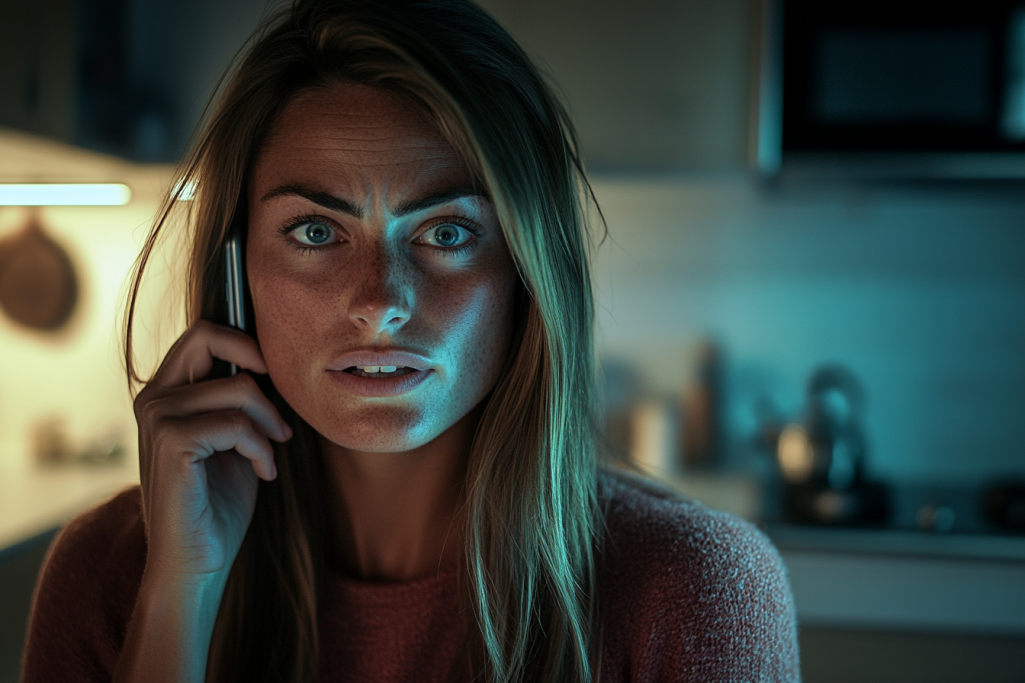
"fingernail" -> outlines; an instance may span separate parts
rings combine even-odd
[[[282,441],[286,441],[292,438],[293,434],[292,430],[288,424],[283,422],[282,437],[283,435]]]

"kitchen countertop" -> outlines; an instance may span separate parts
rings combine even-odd
[[[119,465],[93,466],[83,465],[43,468],[0,468],[0,561],[6,555],[16,553],[19,545],[60,526],[79,513],[103,501],[124,488],[138,483],[138,470],[133,465]]]
[[[766,532],[779,549],[788,570],[799,620],[804,625],[832,627],[954,633],[1018,638],[1025,637],[1025,536],[986,534],[935,534],[889,529],[843,529],[769,523]]]
[[[811,551],[944,559],[962,559],[1025,562],[1025,535],[966,533],[928,533],[910,530],[859,528],[833,528],[781,523],[769,523],[763,528],[780,550],[799,551]]]
[[[974,517],[976,497],[959,490],[902,489],[896,497],[896,520],[903,528],[848,528],[764,522],[765,492],[756,480],[739,476],[704,474],[660,478],[682,493],[714,508],[740,515],[759,525],[776,545],[787,568],[801,625],[892,631],[923,632],[1025,638],[1025,537],[983,528],[983,520]],[[923,501],[948,504],[956,508],[960,533],[927,533],[914,529],[915,514]]]

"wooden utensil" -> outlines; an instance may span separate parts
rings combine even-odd
[[[78,300],[78,282],[72,262],[66,251],[46,233],[37,215],[33,214],[19,233],[0,242],[0,308],[17,323],[39,331],[57,331],[69,321]]]

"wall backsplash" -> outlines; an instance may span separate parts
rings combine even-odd
[[[652,393],[678,392],[686,374],[688,351],[696,340],[710,338],[722,345],[725,356],[726,432],[733,456],[744,451],[756,427],[754,406],[759,396],[769,397],[787,416],[795,416],[803,406],[805,384],[811,371],[822,362],[842,362],[859,375],[868,392],[869,473],[897,481],[973,484],[999,474],[1025,475],[1025,254],[1025,201],[1004,190],[950,186],[817,186],[765,188],[740,175],[706,177],[650,178],[597,177],[593,185],[609,223],[610,238],[599,251],[595,267],[599,306],[599,348],[607,357],[634,365]]]
[[[122,370],[119,331],[122,288],[159,205],[169,177],[169,166],[141,166],[17,133],[0,130],[0,179],[45,181],[120,182],[128,184],[134,196],[126,206],[92,207],[40,207],[34,210],[45,232],[67,251],[76,270],[80,288],[76,310],[63,328],[53,332],[39,332],[20,326],[0,310],[0,467],[27,467],[33,461],[33,432],[46,423],[65,433],[70,448],[77,452],[87,452],[95,441],[106,444],[117,438],[130,461],[135,459],[136,433],[130,398]],[[22,229],[31,210],[23,207],[0,207],[0,240]],[[144,304],[150,317],[159,301],[146,300]]]
[[[134,450],[134,427],[131,423],[131,403],[120,367],[115,327],[120,289],[138,249],[136,229],[151,217],[154,207],[130,205],[123,207],[81,208],[47,207],[38,212],[45,230],[70,253],[81,285],[78,306],[66,328],[52,333],[35,332],[22,327],[0,313],[0,456],[0,464],[24,463],[32,456],[31,433],[41,423],[51,420],[66,420],[66,429],[74,447],[85,447],[90,440],[117,433]],[[0,237],[20,228],[25,209],[6,207],[0,211]]]

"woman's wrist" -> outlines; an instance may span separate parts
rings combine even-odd
[[[206,574],[190,574],[166,571],[151,571],[148,567],[143,577],[115,678],[115,682],[144,681],[158,683],[202,683],[205,678],[206,664],[215,621],[228,576],[228,571]]]
[[[209,641],[228,577],[228,570],[214,573],[195,574],[167,571],[151,572],[147,569],[143,576],[136,604],[148,618],[179,626],[187,632],[196,635],[205,634],[205,642]]]

